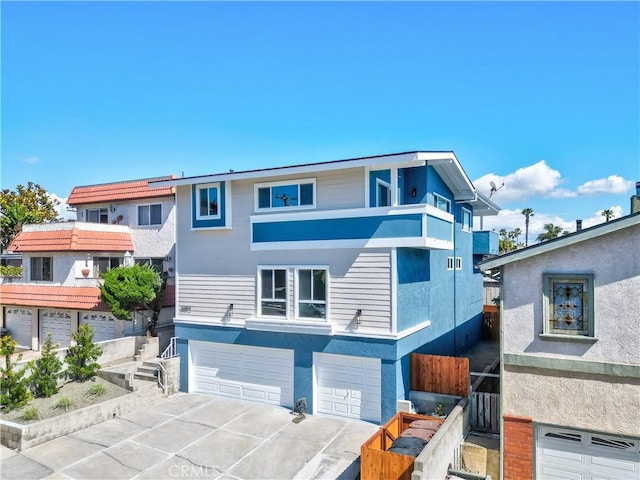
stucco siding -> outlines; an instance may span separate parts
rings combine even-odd
[[[640,351],[640,294],[640,248],[640,225],[607,235],[605,244],[601,238],[589,240],[504,266],[503,305],[504,352],[512,354],[524,353],[545,356],[551,356],[620,363],[640,363],[638,355]],[[596,343],[591,344],[542,340],[539,335],[543,330],[543,273],[592,273],[594,283],[594,310]]]
[[[582,429],[613,432],[623,435],[640,436],[640,378],[625,378],[544,370],[506,365],[503,372],[502,387],[503,413],[510,415],[518,415],[532,418],[536,422]]]

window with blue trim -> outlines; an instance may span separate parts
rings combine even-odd
[[[467,232],[471,232],[472,228],[472,218],[471,211],[463,207],[462,210],[462,230]]]
[[[384,181],[380,179],[376,179],[376,207],[385,207],[391,205],[391,187],[389,183]]]
[[[220,187],[218,183],[213,184],[201,185],[197,186],[197,219],[216,219],[220,218]]]
[[[255,204],[256,210],[261,210],[287,208],[311,208],[315,207],[315,179],[307,179],[294,182],[280,182],[257,184],[255,186],[256,193]]]

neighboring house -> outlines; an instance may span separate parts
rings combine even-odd
[[[503,479],[579,478],[584,479],[640,479],[640,213],[636,213],[498,257],[479,264],[482,270],[501,268],[502,285],[501,324]]]
[[[49,332],[62,347],[68,346],[79,324],[88,323],[96,328],[95,341],[107,340],[130,334],[145,332],[146,320],[138,314],[135,322],[121,321],[112,316],[108,307],[100,302],[99,275],[110,268],[130,262],[148,263],[170,273],[173,269],[173,253],[175,245],[174,188],[152,189],[147,184],[152,180],[167,180],[174,177],[157,178],[88,186],[74,187],[67,202],[78,210],[78,221],[25,225],[10,245],[9,251],[23,255],[23,277],[18,279],[5,278],[0,288],[0,303],[3,323],[20,347],[38,350]],[[169,307],[162,314],[161,321],[172,323],[174,299],[173,279],[169,278],[165,306]]]
[[[408,398],[410,352],[460,354],[479,341],[482,330],[482,276],[474,266],[474,256],[492,252],[473,250],[473,215],[495,215],[500,209],[476,191],[453,152],[412,152],[407,153],[249,171],[222,173],[153,183],[159,187],[176,187],[176,333],[181,361],[181,387],[182,391],[224,395],[291,407],[304,396],[309,412],[384,422],[396,413],[396,400]]]

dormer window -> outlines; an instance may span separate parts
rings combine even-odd
[[[315,208],[315,179],[308,179],[294,182],[276,182],[265,184],[255,184],[255,210],[261,210],[281,209],[296,208]]]

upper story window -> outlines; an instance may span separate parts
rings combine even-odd
[[[101,274],[112,268],[117,268],[123,264],[123,257],[93,257],[93,275],[95,278],[99,278]]]
[[[385,207],[391,205],[391,185],[387,182],[378,178],[376,181],[376,207]]]
[[[543,334],[554,335],[561,335],[589,337],[594,337],[593,282],[593,276],[589,274],[572,274],[568,275],[556,274],[545,274],[543,278],[544,284],[544,311]]]
[[[142,205],[138,206],[138,226],[145,226],[162,225],[162,204],[158,204]]]
[[[434,203],[435,207],[446,212],[450,213],[450,205],[451,205],[450,201],[446,198],[440,195],[434,193]]]
[[[105,206],[105,208],[101,208],[89,209],[86,210],[86,221],[94,223],[108,223],[108,210]]]
[[[197,219],[220,219],[220,207],[221,203],[220,198],[220,186],[218,182],[213,184],[199,185],[197,187]]]
[[[52,281],[52,257],[31,257],[30,262],[30,277],[32,281]]]
[[[164,262],[163,258],[136,258],[135,263],[142,266],[147,265],[151,266],[159,272],[163,272]]]
[[[467,232],[471,232],[472,228],[472,216],[471,211],[463,207],[462,210],[462,230]]]
[[[287,269],[260,269],[260,303],[259,307],[261,316],[273,316],[286,318],[287,314]]]
[[[317,318],[326,319],[327,281],[327,270],[323,269],[298,269],[298,316],[301,318]]]
[[[307,179],[294,182],[279,182],[255,184],[255,210],[261,210],[288,208],[315,208],[315,179]]]

